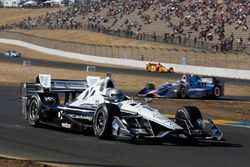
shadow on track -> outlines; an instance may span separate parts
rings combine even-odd
[[[117,142],[121,142],[130,144],[141,145],[152,145],[171,146],[183,146],[202,147],[232,147],[230,148],[244,147],[240,144],[236,143],[231,143],[223,141],[205,140],[193,140],[185,138],[182,138],[174,136],[167,136],[167,137],[160,139],[135,139],[131,140],[127,139],[116,139],[112,141]],[[40,124],[37,128],[44,128],[50,130],[54,130],[71,134],[76,134],[84,136],[88,136],[90,137],[97,138],[94,136],[94,132],[90,130],[88,131],[83,132],[73,131],[70,129],[56,127],[43,124]]]
[[[230,143],[223,141],[204,140],[193,140],[181,138],[178,138],[173,136],[169,136],[163,139],[152,139],[148,140],[143,139],[139,140],[129,140],[125,141],[126,143],[138,145],[152,145],[171,146],[183,146],[200,147],[231,147],[233,148],[244,147],[240,144],[234,143]]]

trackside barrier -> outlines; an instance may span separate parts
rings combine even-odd
[[[8,39],[0,38],[0,43],[8,44],[12,45],[16,45],[24,47],[45,53],[51,55],[63,57],[76,59],[86,61],[98,63],[110,64],[115,65],[129,66],[132,67],[145,68],[148,61],[142,61],[138,60],[126,59],[112,58],[95,56],[89,55],[70,52],[54,49],[43,47],[25,42],[17,40],[12,40]],[[175,72],[186,73],[191,73],[195,74],[202,75],[216,76],[229,78],[246,79],[250,79],[250,70],[245,70],[227,69],[223,68],[207,67],[196,66],[186,65],[172,64],[168,63],[162,63],[168,67],[173,67]]]
[[[30,67],[31,65],[31,61],[23,61],[23,67]]]
[[[95,72],[96,70],[96,66],[87,66],[86,69],[87,72]]]

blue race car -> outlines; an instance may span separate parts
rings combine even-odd
[[[160,89],[155,89],[155,85],[151,83],[147,84],[146,87],[137,93],[137,96],[150,97],[155,97],[176,98],[220,98],[218,97],[224,96],[224,82],[218,81],[216,78],[212,77],[200,77],[196,75],[183,75],[181,79],[181,80],[178,81],[174,83],[167,83],[159,88]]]

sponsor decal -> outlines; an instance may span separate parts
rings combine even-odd
[[[70,129],[71,128],[71,124],[66,123],[62,123],[61,126],[65,128],[69,128]]]

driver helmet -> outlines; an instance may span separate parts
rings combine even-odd
[[[115,102],[119,102],[123,101],[124,97],[124,96],[121,90],[120,90],[113,88],[109,88],[106,93],[106,95],[110,98]]]
[[[182,82],[186,83],[187,81],[187,76],[185,75],[183,75],[181,79]]]

